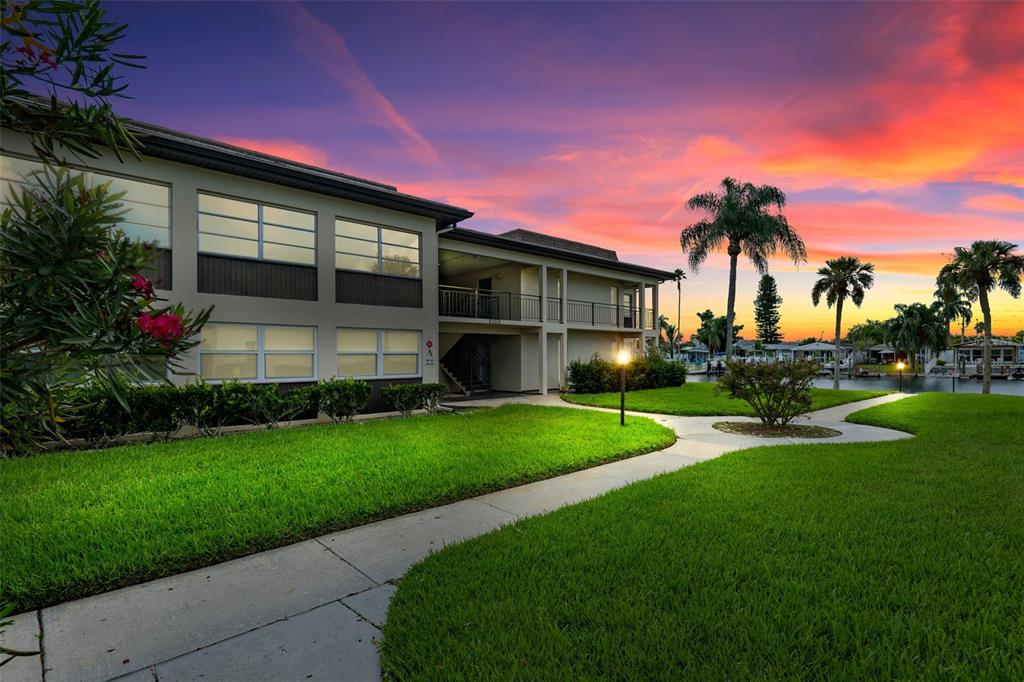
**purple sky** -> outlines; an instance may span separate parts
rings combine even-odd
[[[465,206],[478,214],[465,226],[493,231],[524,227],[615,248],[622,258],[671,269],[683,264],[677,232],[695,218],[681,206],[691,194],[713,188],[723,175],[781,186],[789,195],[788,217],[809,244],[810,262],[798,269],[787,263],[772,264],[785,300],[783,330],[791,337],[830,329],[831,311],[811,308],[808,294],[817,267],[831,255],[857,255],[876,263],[880,274],[862,309],[843,316],[848,323],[891,315],[892,303],[928,300],[944,253],[975,238],[1024,239],[1024,3],[1009,3],[429,4],[120,2],[110,4],[111,15],[130,24],[124,51],[147,54],[147,70],[127,72],[133,99],[118,107],[126,115],[395,184],[401,189]],[[715,257],[685,285],[683,321],[688,335],[704,307],[724,312],[724,258]],[[1024,304],[1001,295],[994,303],[997,331],[1024,329]],[[757,277],[745,263],[740,272],[738,316],[747,326]],[[675,316],[674,287],[664,290],[665,311]]]

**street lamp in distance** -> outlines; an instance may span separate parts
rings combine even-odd
[[[628,349],[621,349],[616,355],[616,362],[620,368],[620,425],[625,426],[625,398],[626,376],[626,368],[631,359]]]
[[[903,361],[899,361],[896,366],[899,372],[899,392],[902,393],[902,384],[903,370],[906,366]]]

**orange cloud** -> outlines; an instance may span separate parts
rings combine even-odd
[[[319,147],[289,139],[279,138],[262,139],[233,137],[218,137],[219,141],[239,147],[306,164],[326,168],[329,164],[327,152]]]
[[[1024,212],[1024,199],[1006,194],[989,194],[969,198],[965,203],[966,206],[980,210],[1000,212]]]

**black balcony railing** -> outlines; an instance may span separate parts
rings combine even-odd
[[[639,318],[641,311],[633,307],[611,304],[569,300],[567,320],[569,324],[639,329],[641,322]],[[653,309],[646,309],[642,311],[643,317],[643,328],[653,329],[654,319]]]
[[[448,286],[439,286],[439,315],[443,317],[454,317],[495,320],[522,321],[540,321],[541,301],[540,296],[499,291]]]
[[[548,297],[545,321],[550,322],[562,322],[562,300],[559,298]]]

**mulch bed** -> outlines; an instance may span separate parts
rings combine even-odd
[[[713,428],[727,433],[768,438],[829,438],[841,435],[840,431],[819,426],[801,425],[790,424],[780,428],[765,425],[759,422],[728,422],[724,421],[713,423]]]

